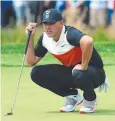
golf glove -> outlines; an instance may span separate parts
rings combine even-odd
[[[99,92],[102,92],[104,89],[105,93],[107,93],[109,86],[110,86],[108,78],[106,76],[105,81],[102,85],[99,86]]]

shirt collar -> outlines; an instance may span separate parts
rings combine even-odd
[[[57,42],[55,41],[57,43],[61,41],[63,41],[64,37],[65,29],[65,25],[63,25],[61,33],[58,41]],[[44,31],[44,35],[48,37],[49,38],[45,32]],[[51,37],[50,39],[52,39],[54,41]]]
[[[65,26],[63,25],[62,31],[59,39],[58,42],[61,41],[63,41],[64,37],[65,33],[64,35],[65,31]]]

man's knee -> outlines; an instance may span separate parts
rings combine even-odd
[[[74,70],[72,73],[73,78],[75,86],[81,89],[82,90],[88,90],[90,86],[92,88],[93,87],[93,83],[92,79],[88,73],[87,70]]]
[[[41,75],[39,66],[37,66],[33,67],[33,68],[30,75],[33,82],[34,80],[34,82],[38,81],[39,77],[40,79],[40,75]]]
[[[75,69],[76,70],[73,70],[72,74],[74,82],[75,85],[79,87],[85,83],[86,73],[86,71],[79,70]]]
[[[75,69],[74,71],[73,69],[72,75],[75,80],[81,80],[79,79],[83,78],[84,75],[86,71],[84,70],[79,70]]]

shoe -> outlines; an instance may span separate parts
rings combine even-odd
[[[82,103],[83,99],[83,98],[84,97],[79,94],[75,95],[71,95],[66,97],[66,101],[63,107],[60,108],[60,112],[70,112],[74,111],[77,106]]]
[[[95,105],[97,104],[97,100],[96,99],[92,101],[83,100],[83,103],[81,107],[79,112],[82,114],[87,113],[93,113],[95,110]]]

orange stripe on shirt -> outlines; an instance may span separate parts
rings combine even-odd
[[[79,47],[75,47],[73,48],[68,52],[64,54],[59,55],[53,54],[52,55],[58,59],[63,65],[68,66],[68,67],[76,64],[80,62],[82,57],[82,55],[81,48]]]

